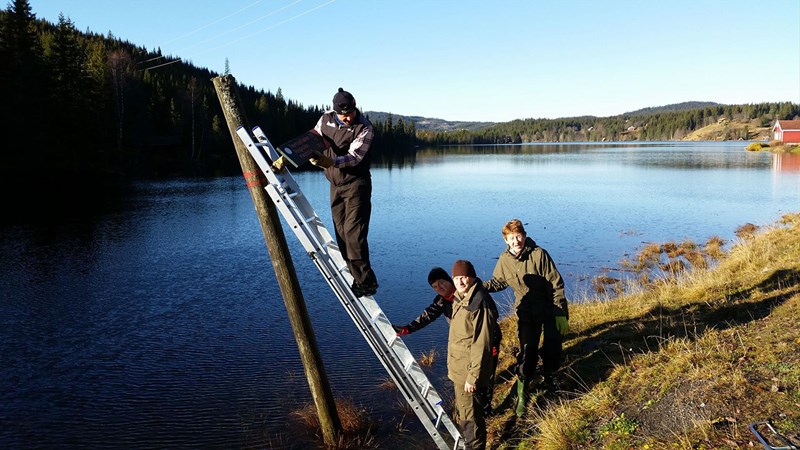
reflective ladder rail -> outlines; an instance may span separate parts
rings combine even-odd
[[[353,279],[337,245],[287,169],[277,173],[272,170],[270,161],[274,161],[279,156],[259,126],[252,129],[258,143],[242,126],[236,131],[266,178],[266,191],[309,255],[359,330],[439,448],[443,450],[464,448],[461,435],[442,407],[442,400],[402,340],[397,335],[390,322],[372,296],[356,297],[350,288]],[[452,446],[445,441],[447,433]]]

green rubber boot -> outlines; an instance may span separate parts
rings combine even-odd
[[[527,410],[527,404],[529,400],[530,396],[530,383],[525,380],[518,378],[516,383],[517,403],[515,410],[515,414],[518,418],[524,416]]]

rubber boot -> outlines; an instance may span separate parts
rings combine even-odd
[[[549,393],[555,393],[559,388],[559,386],[554,373],[545,373],[541,382],[541,386],[543,390]]]
[[[518,378],[516,383],[517,403],[515,411],[515,415],[518,417],[524,416],[527,410],[527,405],[530,398],[531,384],[529,380],[525,380],[521,378]]]

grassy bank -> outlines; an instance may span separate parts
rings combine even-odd
[[[687,141],[717,141],[734,140],[741,136],[747,136],[746,140],[769,140],[771,133],[771,126],[761,126],[759,120],[737,120],[721,120],[693,131],[684,137],[682,140]]]
[[[513,415],[513,378],[509,371],[517,348],[514,318],[504,319],[504,338],[495,397],[497,414],[489,420],[489,447],[503,449],[705,449],[763,448],[747,427],[752,423],[769,420],[777,431],[793,440],[800,440],[800,300],[800,214],[788,214],[778,223],[764,227],[734,242],[719,260],[706,267],[698,264],[674,277],[645,281],[612,300],[589,299],[571,305],[570,333],[565,339],[560,391],[541,395],[533,401],[526,416],[518,419]]]
[[[800,153],[800,145],[794,144],[784,144],[779,141],[771,141],[768,143],[764,143],[754,142],[750,144],[746,147],[746,150],[751,151],[770,151],[774,153]]]

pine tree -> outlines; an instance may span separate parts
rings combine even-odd
[[[3,61],[0,65],[0,96],[4,105],[0,110],[0,135],[10,137],[34,123],[41,128],[45,128],[47,124],[43,123],[45,103],[43,94],[48,82],[42,61],[42,47],[37,32],[36,19],[27,0],[14,0],[0,18],[0,55]],[[23,164],[31,164],[36,155],[31,152],[27,152],[10,145],[4,145],[0,161],[4,168],[13,168]]]

